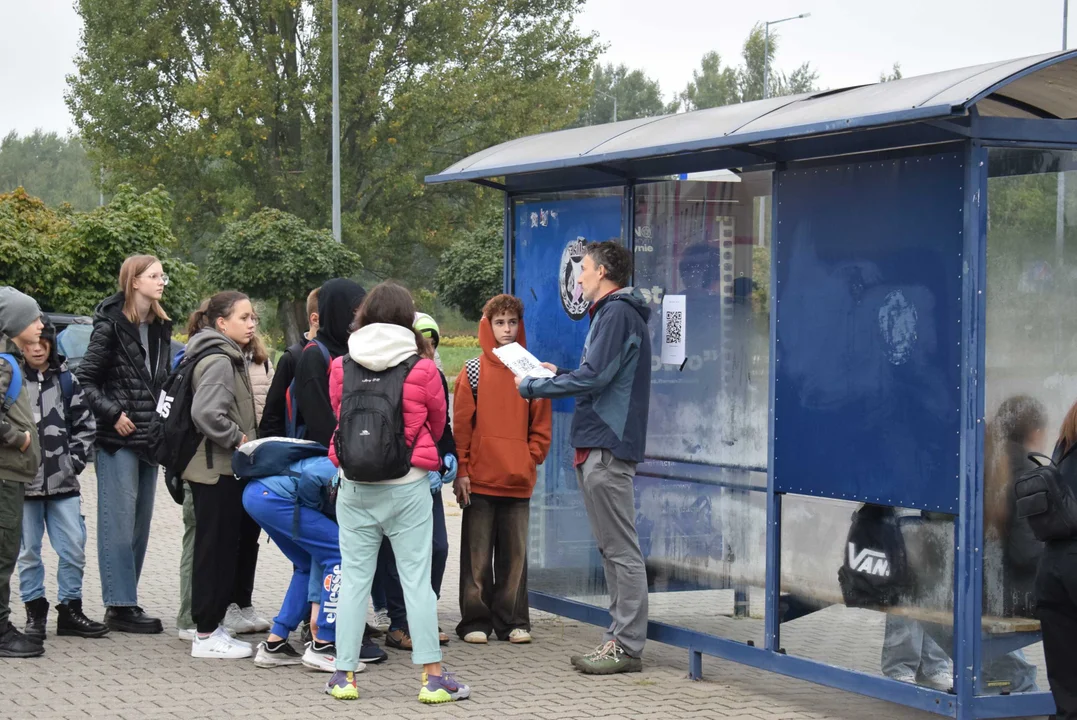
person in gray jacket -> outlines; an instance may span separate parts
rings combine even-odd
[[[611,599],[610,613],[612,620],[601,645],[591,653],[572,657],[572,664],[583,673],[600,675],[642,671],[641,657],[647,634],[648,586],[645,564],[635,525],[634,477],[637,464],[644,459],[650,391],[651,346],[647,323],[650,313],[641,293],[627,286],[632,274],[632,253],[614,240],[587,245],[579,281],[584,296],[590,303],[591,324],[584,345],[580,368],[569,371],[544,363],[557,377],[516,379],[519,392],[523,398],[577,397],[570,438],[573,447],[578,484],[601,556]]]
[[[20,553],[18,563],[21,596],[27,614],[26,635],[45,640],[49,605],[45,595],[45,568],[41,557],[42,541],[47,528],[50,542],[59,559],[57,571],[58,595],[57,634],[93,638],[101,637],[109,632],[108,626],[85,617],[82,607],[82,585],[85,563],[86,528],[82,517],[79,475],[88,463],[96,432],[96,422],[85,393],[56,350],[56,329],[51,323],[46,325],[38,342],[26,346],[25,355],[28,370],[24,382],[35,417],[42,453],[42,462],[35,479],[26,485]]]

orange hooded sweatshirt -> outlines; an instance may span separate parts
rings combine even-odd
[[[530,498],[536,481],[536,467],[545,460],[551,441],[551,402],[546,399],[524,400],[516,389],[513,374],[492,352],[496,342],[489,320],[484,317],[479,324],[479,338],[481,349],[477,404],[465,365],[456,381],[453,406],[454,418],[453,426],[459,464],[458,475],[469,477],[472,492],[484,495],[517,498]],[[522,317],[516,342],[526,347],[526,336]]]

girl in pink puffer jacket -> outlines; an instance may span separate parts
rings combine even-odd
[[[446,428],[447,398],[427,340],[413,328],[415,309],[410,293],[401,286],[387,281],[372,289],[357,311],[348,345],[350,359],[368,373],[383,373],[419,355],[403,384],[404,439],[412,451],[409,471],[402,476],[371,482],[357,482],[341,477],[336,506],[341,554],[341,585],[337,614],[336,671],[324,690],[337,699],[357,699],[355,673],[359,666],[359,650],[366,619],[366,610],[382,538],[387,537],[392,545],[408,611],[413,663],[425,666],[418,700],[425,703],[441,703],[467,698],[471,690],[442,669],[435,595],[430,583],[433,516],[428,473],[439,473],[441,462],[436,443]],[[338,420],[344,398],[345,358],[338,358],[332,362],[329,382],[330,400]],[[330,446],[330,458],[339,466],[336,432]]]

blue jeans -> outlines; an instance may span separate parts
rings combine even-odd
[[[21,598],[23,603],[45,597],[45,569],[41,558],[42,540],[47,527],[50,542],[59,559],[57,571],[58,601],[62,603],[82,599],[82,585],[85,563],[86,528],[81,512],[81,497],[75,496],[57,500],[26,500],[23,505],[22,538],[18,564]]]
[[[158,466],[142,459],[131,450],[118,449],[114,454],[98,447],[95,460],[98,489],[98,518],[97,533],[98,555],[103,604],[107,607],[130,607],[138,604],[138,585],[148,544],[157,482]]]
[[[317,633],[319,641],[334,642],[336,634],[336,621],[341,578],[341,560],[337,525],[324,514],[307,507],[299,507],[299,527],[295,529],[295,501],[277,495],[260,482],[252,480],[243,491],[243,507],[293,564],[293,575],[271,632],[285,639],[305,619],[309,617],[308,588],[312,575],[317,575],[321,591]],[[291,535],[297,529],[296,538]]]
[[[392,485],[343,481],[338,494],[337,508],[342,558],[342,583],[338,617],[336,670],[355,671],[359,661],[358,655],[365,625],[367,605],[382,539],[387,536],[392,544],[404,595],[413,644],[412,661],[415,665],[440,662],[442,657],[438,635],[436,598],[430,584],[433,516],[428,480],[424,477],[413,482]]]

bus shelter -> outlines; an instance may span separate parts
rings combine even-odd
[[[469,181],[500,189],[505,197],[505,289],[524,299],[530,349],[543,360],[575,368],[589,322],[575,283],[584,243],[615,238],[634,251],[634,283],[652,305],[652,381],[647,454],[636,476],[637,526],[648,569],[651,639],[688,649],[691,674],[700,678],[706,654],[956,718],[1010,717],[1053,713],[1030,584],[1029,557],[1013,552],[1018,524],[1006,509],[1007,474],[998,469],[1013,441],[998,434],[1013,424],[1006,407],[1041,407],[1042,443],[1052,444],[1062,417],[1077,397],[1077,260],[1076,203],[1065,183],[1077,162],[1077,53],[1062,52],[864,86],[548,133],[507,142],[459,161],[427,182]],[[529,582],[532,607],[600,625],[609,623],[602,566],[577,490],[568,438],[573,401],[554,401],[553,444],[532,499]],[[896,604],[874,609],[844,605],[837,572],[845,563],[887,569],[847,541],[853,513],[866,502],[895,509],[915,584]],[[914,645],[912,679],[893,670]]]

